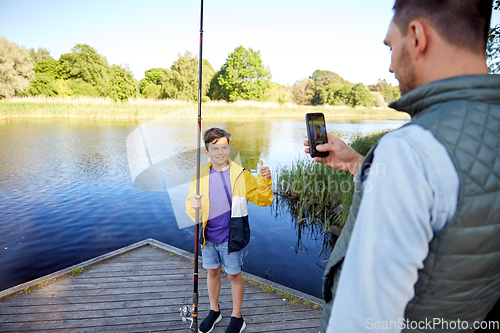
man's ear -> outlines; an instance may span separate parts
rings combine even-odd
[[[416,61],[421,57],[426,50],[428,45],[428,38],[429,36],[428,27],[418,20],[412,20],[409,24],[407,33],[410,41],[410,54],[411,52]]]
[[[210,157],[208,150],[206,148],[205,153],[207,157]]]

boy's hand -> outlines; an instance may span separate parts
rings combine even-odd
[[[269,168],[264,166],[263,167],[263,162],[264,161],[260,160],[260,174],[266,179],[270,179],[271,177],[271,173]]]
[[[201,207],[201,197],[204,195],[202,194],[198,195],[193,195],[191,199],[191,207],[194,209]]]

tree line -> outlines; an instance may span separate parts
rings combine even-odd
[[[142,97],[160,99],[198,100],[198,82],[199,60],[189,52],[181,53],[169,68],[153,68],[145,71],[145,77],[138,82],[134,77],[127,65],[109,65],[106,57],[100,54],[92,47],[86,44],[76,44],[71,51],[60,56],[56,61],[47,49],[41,48],[28,50],[0,36],[0,99],[16,96],[36,95],[55,96],[85,96],[108,97],[118,100],[126,100],[131,97]],[[385,106],[400,97],[399,88],[379,79],[377,83],[366,86],[362,83],[351,83],[332,71],[316,70],[307,78],[285,86],[271,81],[271,70],[263,64],[259,52],[239,45],[227,58],[220,70],[215,71],[207,59],[203,59],[203,76],[202,101],[215,100],[249,100],[280,103],[293,102],[299,105],[339,105],[375,107]],[[486,55],[490,73],[500,73],[500,24],[490,29]],[[494,0],[493,10],[500,10],[500,0]]]
[[[189,52],[181,53],[169,68],[152,68],[145,71],[145,77],[137,82],[128,66],[110,65],[105,57],[88,44],[78,44],[58,59],[53,58],[48,50],[41,48],[28,50],[2,37],[0,41],[0,57],[3,63],[3,76],[6,80],[0,83],[0,98],[31,95],[60,96],[81,96],[110,97],[117,100],[125,100],[131,97],[142,97],[158,99],[198,100],[199,59]],[[331,71],[317,70],[308,78],[286,86],[271,81],[271,70],[263,64],[259,51],[239,46],[229,55],[219,71],[215,71],[207,59],[202,60],[203,74],[202,101],[215,100],[249,100],[284,103],[293,102],[302,105],[348,105],[381,106],[399,97],[398,88],[383,81],[367,87],[361,83],[353,84]]]

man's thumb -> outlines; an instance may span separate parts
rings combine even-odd
[[[260,160],[260,168],[264,167],[263,166],[263,160]]]

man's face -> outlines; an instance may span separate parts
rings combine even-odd
[[[209,157],[212,163],[212,165],[218,169],[226,166],[228,162],[229,155],[230,149],[227,138],[223,137],[211,143],[208,144],[208,149],[206,152],[207,157]]]
[[[391,64],[389,69],[390,73],[394,73],[396,78],[399,82],[399,88],[402,96],[403,95],[417,87],[416,80],[416,73],[415,66],[409,52],[407,44],[408,42],[408,38],[402,35],[400,29],[392,20],[384,42],[384,43],[391,48]]]

